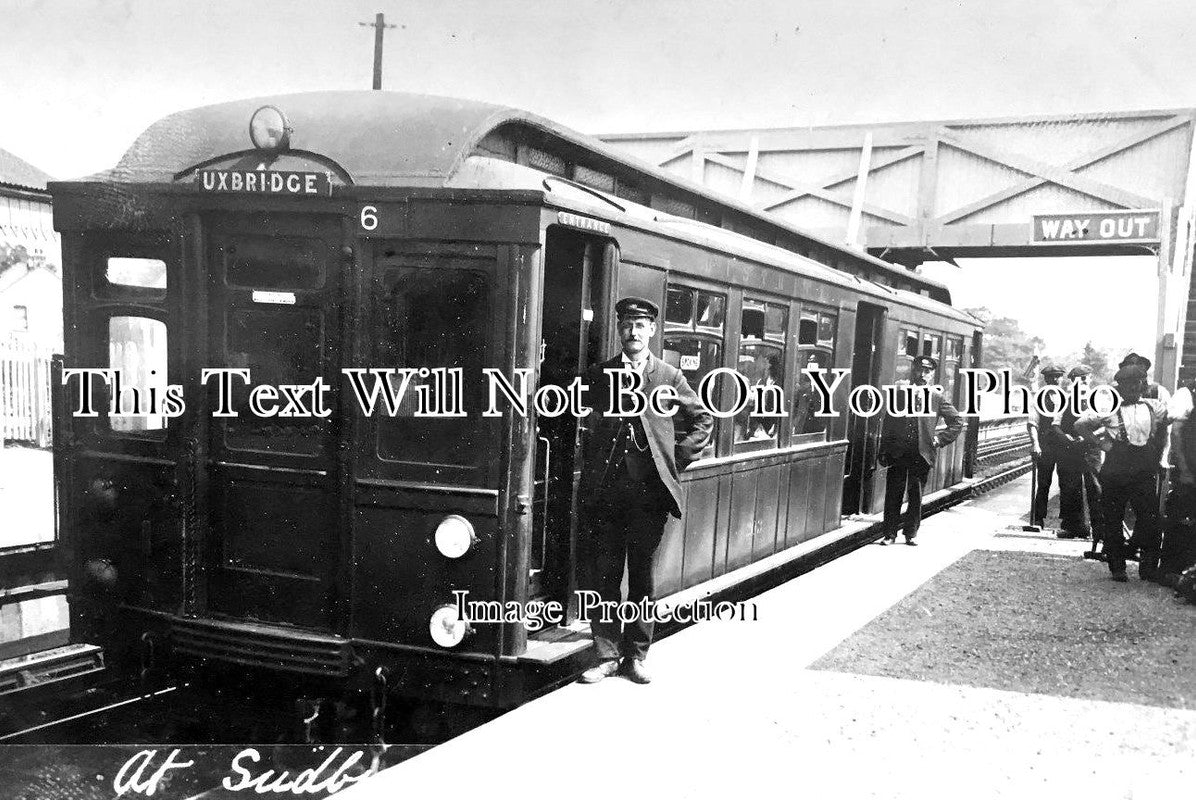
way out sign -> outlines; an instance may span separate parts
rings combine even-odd
[[[1107,242],[1130,241],[1158,241],[1160,222],[1158,211],[1102,211],[1102,212],[1034,215],[1034,242]]]

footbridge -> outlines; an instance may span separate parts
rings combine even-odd
[[[1196,308],[1191,311],[1194,208],[1193,108],[1150,111],[790,128],[610,134],[600,137],[640,158],[815,232],[911,268],[927,261],[952,261],[957,258],[1100,255],[1148,255],[1154,258],[1158,280],[1156,374],[1159,381],[1173,388],[1180,374],[1196,376]]]

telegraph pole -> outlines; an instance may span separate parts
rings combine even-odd
[[[377,13],[375,23],[357,23],[363,27],[375,27],[375,38],[373,72],[373,90],[382,90],[382,57],[384,29],[397,27],[393,25],[385,25],[383,13]]]

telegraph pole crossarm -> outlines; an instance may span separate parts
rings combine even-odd
[[[374,23],[360,22],[358,26],[375,28],[375,39],[373,73],[373,90],[380,90],[382,86],[382,57],[384,29],[393,28],[397,26],[385,24],[384,13],[377,13]]]

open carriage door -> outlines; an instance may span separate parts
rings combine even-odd
[[[548,228],[544,259],[542,336],[539,384],[565,386],[603,358],[608,347],[607,326],[612,269],[617,257],[615,243],[558,226]],[[576,588],[578,500],[576,494],[581,472],[581,443],[582,421],[567,412],[557,417],[540,416],[537,420],[537,449],[533,512],[533,530],[529,570],[529,596],[566,601]]]
[[[873,478],[876,467],[875,459],[882,416],[863,417],[849,413],[847,471],[844,482],[843,514],[869,513],[873,503],[872,493]],[[883,307],[861,302],[857,310],[851,378],[853,388],[865,384],[880,386],[880,353],[884,353],[883,338],[883,322],[885,311]]]
[[[237,417],[218,417],[216,379],[210,378],[204,393],[209,418],[208,481],[212,512],[208,568],[208,611],[264,621],[331,627],[335,600],[334,577],[340,561],[338,412],[341,327],[340,223],[337,218],[266,215],[207,218],[210,335],[207,367],[249,369],[250,383],[234,378],[231,407]],[[319,378],[326,384],[321,409],[313,407],[313,390],[295,389],[290,409],[285,395],[261,402],[258,416],[250,408],[250,388],[260,384],[310,386]],[[301,415],[324,410],[332,411],[327,417]]]

